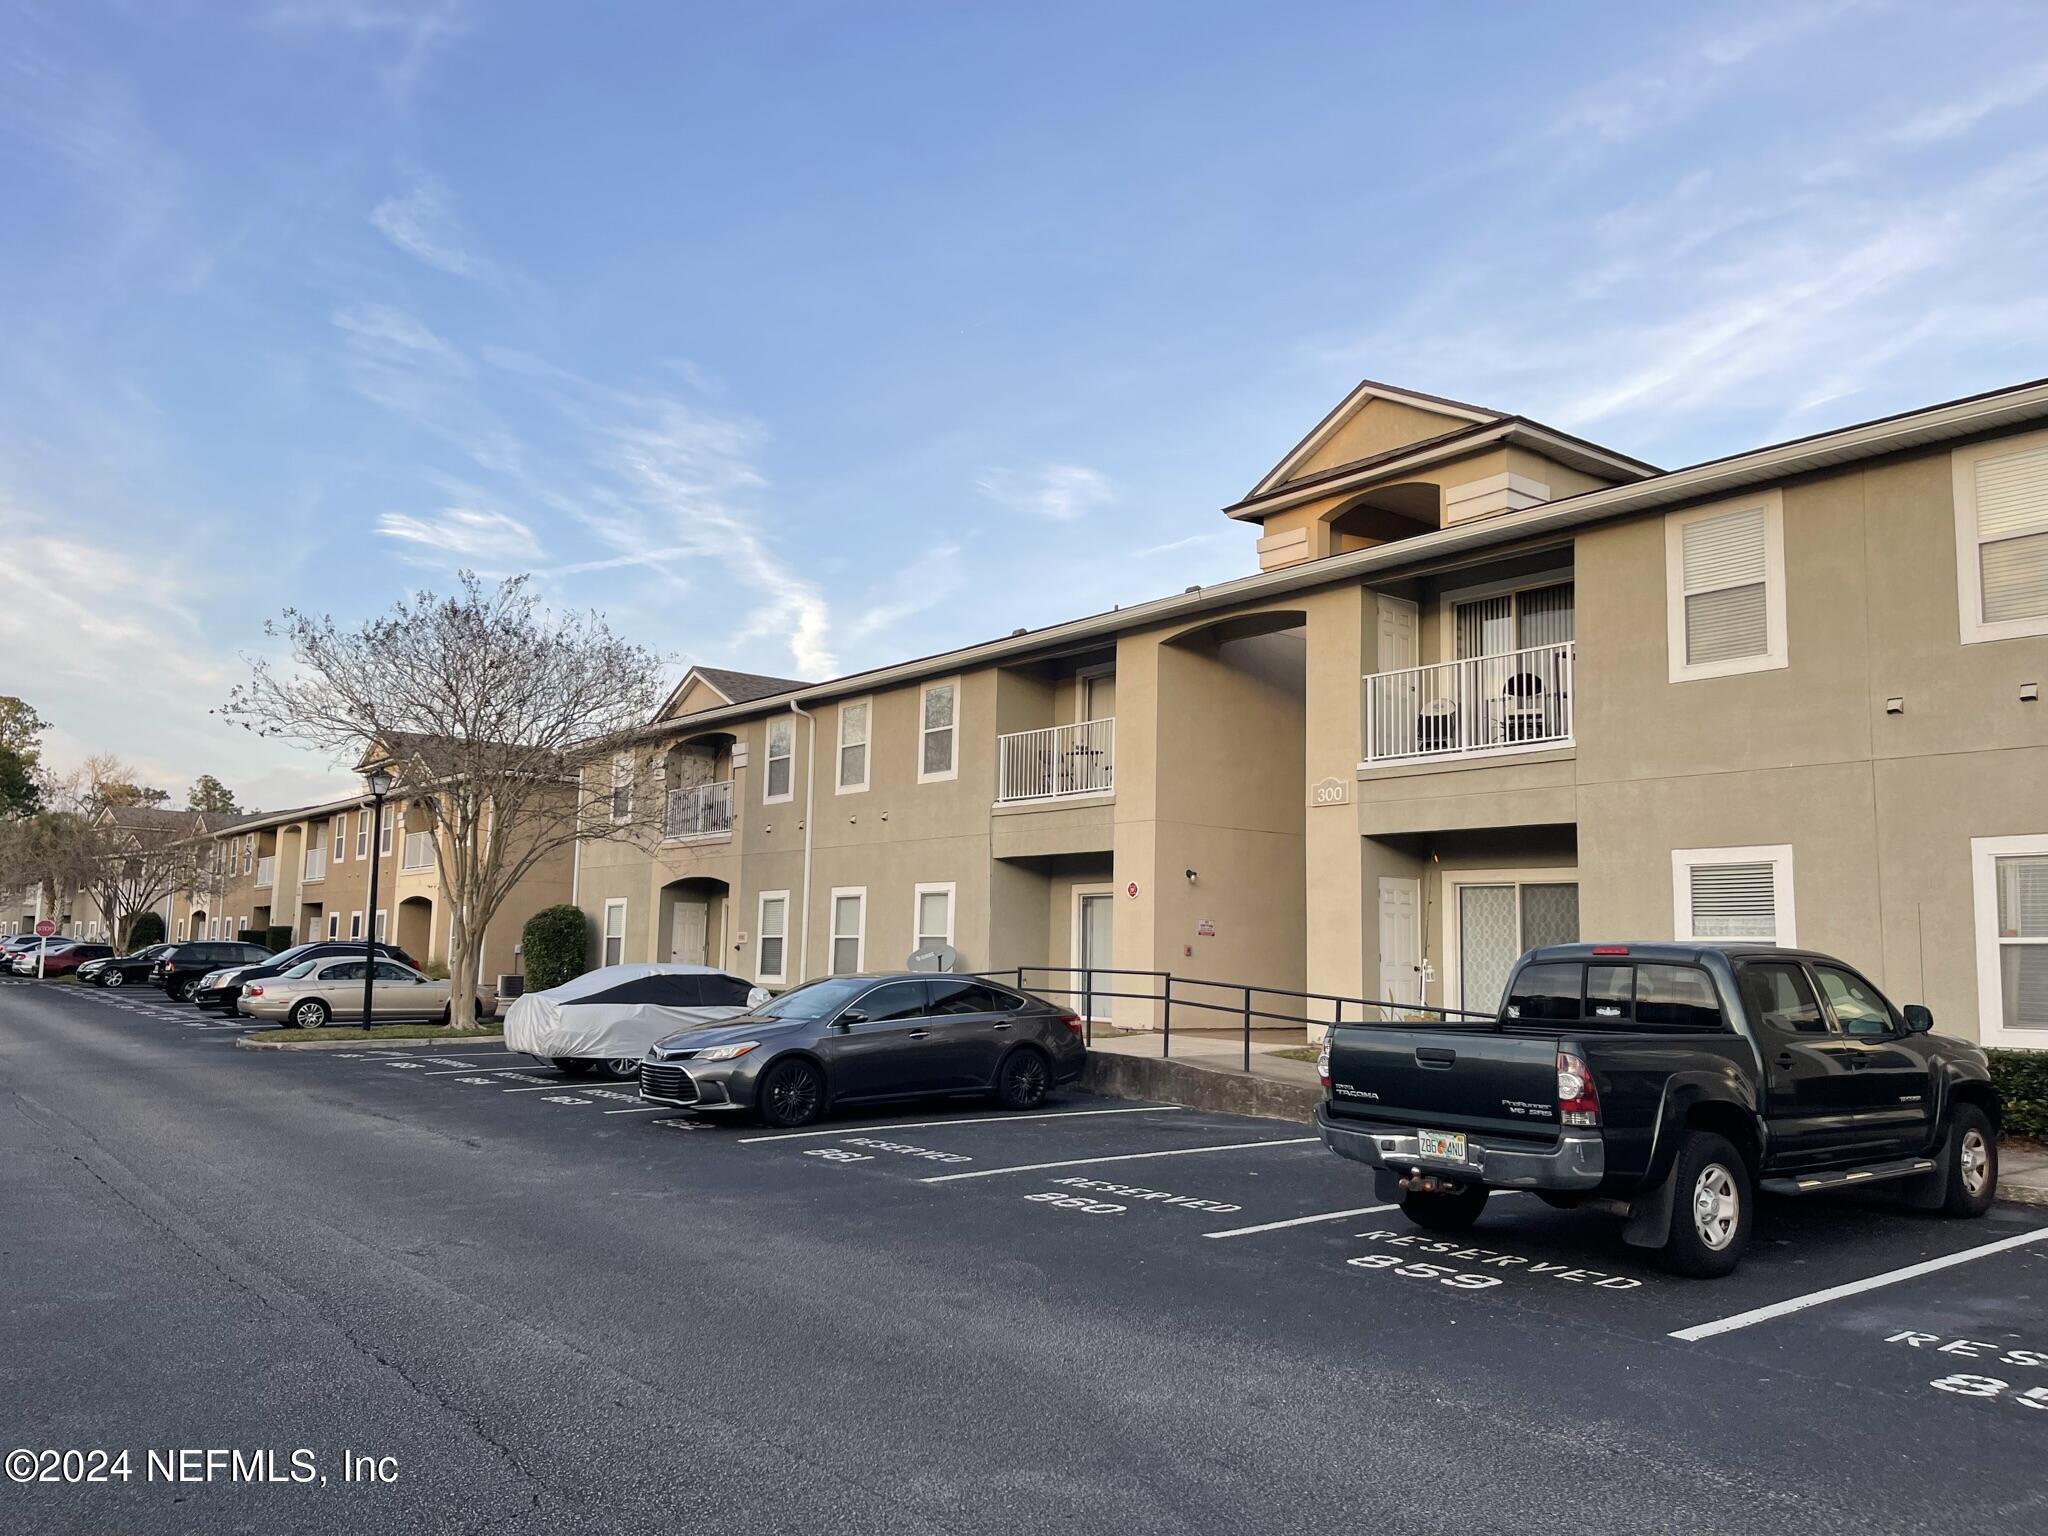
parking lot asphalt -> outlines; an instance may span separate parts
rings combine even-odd
[[[32,1531],[773,1529],[779,1531],[1284,1531],[1338,1521],[1394,1531],[1959,1531],[2048,1529],[2048,1226],[2039,1210],[2001,1204],[1982,1222],[1907,1213],[1879,1195],[1764,1203],[1745,1266],[1727,1281],[1681,1281],[1621,1242],[1616,1221],[1498,1196],[1469,1235],[1438,1239],[1376,1204],[1370,1180],[1293,1124],[1065,1094],[1034,1115],[929,1103],[787,1133],[647,1108],[627,1084],[568,1079],[498,1048],[253,1054],[161,996],[0,984],[0,1309],[0,1448],[130,1451],[130,1480],[0,1486],[0,1529]],[[146,1452],[265,1449],[310,1451],[322,1482],[151,1479]],[[344,1478],[367,1455],[396,1481]]]

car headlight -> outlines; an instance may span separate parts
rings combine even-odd
[[[750,1041],[713,1046],[699,1051],[693,1059],[702,1062],[731,1060],[742,1056],[757,1048],[759,1042]]]

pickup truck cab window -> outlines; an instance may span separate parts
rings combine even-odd
[[[1851,973],[1834,967],[1817,965],[1813,971],[1839,1028],[1845,1035],[1861,1037],[1881,1036],[1892,1032],[1893,1021],[1888,1007],[1869,985]]]
[[[1635,1018],[1638,1025],[1697,1030],[1718,1030],[1723,1026],[1720,1009],[1714,986],[1704,971],[1691,966],[1643,964],[1636,968]]]
[[[1581,983],[1584,967],[1575,962],[1526,965],[1516,977],[1506,1003],[1506,1018],[1520,1022],[1572,1022],[1581,1017]]]
[[[1739,974],[1744,999],[1757,1023],[1769,1031],[1824,1036],[1831,1028],[1802,967],[1788,962],[1762,962],[1743,965]]]
[[[1587,968],[1586,997],[1586,1013],[1592,1019],[1604,1022],[1623,1023],[1632,1020],[1634,1005],[1634,967],[1627,965],[1592,965]]]

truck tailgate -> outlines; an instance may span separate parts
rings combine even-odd
[[[1556,1060],[1557,1040],[1427,1029],[1344,1027],[1336,1030],[1331,1041],[1329,1109],[1332,1115],[1414,1128],[1490,1133],[1536,1139],[1553,1139],[1558,1129]]]

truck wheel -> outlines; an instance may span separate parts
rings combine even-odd
[[[1946,1153],[1949,1163],[1944,1214],[1972,1218],[1984,1216],[1995,1199],[1998,1180],[1997,1139],[1986,1114],[1974,1105],[1958,1104],[1952,1112]]]
[[[1676,1273],[1703,1278],[1726,1276],[1737,1267],[1750,1235],[1752,1219],[1752,1190],[1747,1165],[1731,1142],[1716,1133],[1696,1130],[1688,1132],[1680,1147],[1672,1176],[1676,1183],[1672,1228],[1663,1254]]]
[[[1411,1192],[1404,1195],[1401,1202],[1402,1215],[1417,1225],[1431,1231],[1464,1231],[1475,1222],[1485,1207],[1489,1192],[1483,1185],[1468,1185],[1455,1192]]]

